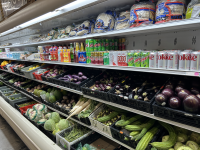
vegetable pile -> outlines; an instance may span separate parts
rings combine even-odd
[[[48,78],[53,78],[69,70],[70,68],[66,66],[63,66],[55,65],[53,69],[50,69],[48,73],[42,75],[45,77]]]
[[[20,93],[15,90],[12,92],[4,94],[6,96],[10,96],[15,95]],[[4,93],[5,93],[5,92],[4,91]]]
[[[62,80],[66,82],[72,82],[78,84],[79,84],[85,80],[88,79],[87,76],[85,76],[82,72],[78,72],[78,74],[75,74],[69,75],[70,74],[66,75],[62,76],[64,77],[60,77],[57,79]]]
[[[195,81],[185,80],[177,80],[176,78],[172,78],[166,85],[165,87],[160,94],[157,95],[155,99],[157,104],[163,106],[168,106],[174,109],[179,109],[184,110],[191,113],[199,113],[200,109],[200,87],[199,83],[198,85],[196,79]]]
[[[102,91],[107,92],[112,89],[115,85],[119,83],[124,79],[126,78],[126,75],[125,75],[120,72],[112,71],[114,72],[105,72],[102,77],[101,79],[95,81],[95,84],[91,87],[89,88],[92,89],[93,91],[97,90],[98,91]]]

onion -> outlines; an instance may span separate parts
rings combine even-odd
[[[192,93],[196,95],[196,94],[200,94],[200,92],[198,88],[194,87],[193,87],[190,89],[191,93]]]
[[[185,97],[191,94],[188,90],[184,89],[182,91],[181,89],[178,93],[178,97],[183,100]]]
[[[166,96],[168,98],[172,97],[174,94],[174,93],[171,89],[167,88],[168,89],[164,89],[162,92],[162,94]]]
[[[175,90],[177,93],[181,90],[185,89],[185,87],[181,85],[177,85],[179,86],[176,86]]]
[[[167,103],[167,97],[166,96],[162,94],[158,94],[155,98],[156,103],[159,105],[165,106]]]
[[[200,99],[199,99],[194,95],[189,95],[185,97],[183,101],[183,103],[185,111],[189,112],[196,113],[198,112],[200,107],[199,108],[200,104]]]
[[[169,106],[172,108],[176,109],[180,108],[181,104],[181,101],[179,97],[171,97],[169,100]]]

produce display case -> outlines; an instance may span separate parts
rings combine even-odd
[[[110,126],[108,126],[94,119],[94,117],[98,117],[97,116],[101,111],[107,107],[106,105],[102,105],[90,115],[89,118],[91,125],[92,126],[96,128],[102,132],[103,132],[108,135],[111,136],[112,136],[112,135],[111,131]]]
[[[73,130],[74,126],[70,127],[57,133],[56,134],[56,144],[62,147],[63,149],[70,150],[71,146],[79,141],[83,139],[93,133],[92,132],[91,130],[89,133],[87,133],[81,137],[77,139],[72,142],[69,142],[64,138],[66,133],[68,133]]]
[[[28,100],[29,98],[22,94],[15,94],[17,95],[9,96],[8,97],[8,101],[10,104],[10,106],[11,104],[14,108],[16,103]],[[15,100],[10,99],[12,98],[17,98],[20,97],[22,98]]]

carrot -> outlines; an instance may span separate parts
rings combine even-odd
[[[70,114],[67,119],[68,119],[73,116],[80,113],[83,109],[89,105],[90,105],[91,100],[89,100],[86,102],[75,110],[75,111]]]

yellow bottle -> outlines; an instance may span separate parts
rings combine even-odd
[[[80,52],[84,52],[84,48],[83,43],[82,41],[81,44]]]
[[[67,53],[66,51],[67,55],[67,62],[71,62],[70,51],[70,49],[67,49]]]

